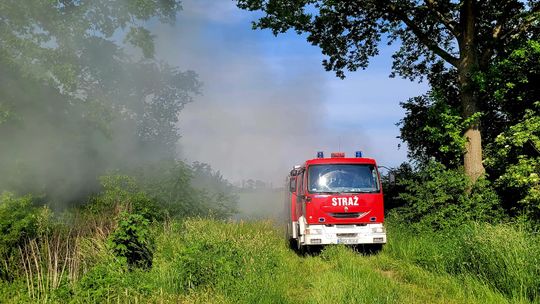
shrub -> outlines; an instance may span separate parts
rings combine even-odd
[[[86,208],[92,213],[104,216],[114,217],[119,213],[123,211],[135,212],[152,221],[162,219],[164,215],[162,208],[159,207],[154,200],[150,199],[145,192],[140,189],[134,178],[126,175],[120,175],[112,174],[100,177],[100,179],[103,190],[100,194],[92,198]]]
[[[39,208],[33,205],[31,196],[27,196],[16,198],[10,193],[5,192],[0,195],[0,258],[3,260],[0,267],[0,277],[3,279],[11,279],[13,269],[9,265],[15,263],[8,263],[9,260],[13,260],[18,253],[18,248],[24,245],[25,241],[38,235],[41,230],[46,231],[48,228],[48,221],[49,211],[45,208]]]
[[[123,212],[119,214],[118,225],[114,232],[109,236],[109,243],[116,256],[126,259],[127,264],[131,267],[140,267],[147,268],[152,265],[153,251],[153,239],[150,230],[150,221],[141,214]]]
[[[405,206],[394,210],[395,216],[402,217],[405,221],[413,223],[418,228],[440,229],[460,225],[465,222],[472,221],[495,221],[501,217],[502,212],[499,206],[499,199],[487,180],[481,179],[472,186],[465,174],[459,170],[448,170],[441,164],[431,161],[426,167],[421,169],[410,179],[401,180],[400,184],[404,186],[405,191],[399,195],[399,199],[405,201]]]
[[[508,128],[508,130],[498,135],[493,143],[487,146],[487,152],[488,156],[486,162],[489,168],[500,173],[500,176],[496,179],[495,184],[499,192],[505,199],[506,207],[511,213],[521,215],[528,219],[536,222],[540,222],[540,102],[540,100],[534,104],[535,109],[527,109],[524,116],[520,122]]]
[[[155,201],[159,203],[159,207],[171,218],[179,218],[199,216],[209,216],[219,219],[226,219],[236,212],[236,197],[233,193],[233,188],[228,181],[223,178],[220,173],[215,171],[208,164],[194,163],[191,167],[180,161],[173,160],[158,162],[140,167],[134,173],[143,190]]]

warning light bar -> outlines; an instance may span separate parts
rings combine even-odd
[[[331,152],[331,157],[334,158],[343,158],[345,157],[345,153],[343,152],[333,152],[332,154]]]
[[[361,158],[362,156],[362,151],[357,151],[356,150],[355,155],[357,158]]]

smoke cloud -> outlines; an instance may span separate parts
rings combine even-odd
[[[383,164],[397,165],[405,159],[405,149],[397,150],[397,121],[404,115],[397,102],[421,93],[422,88],[405,81],[387,78],[391,63],[374,60],[374,69],[350,74],[344,82],[321,68],[321,51],[294,33],[287,33],[276,38],[269,31],[253,31],[250,24],[258,15],[239,10],[233,1],[185,0],[175,25],[164,25],[155,18],[144,22],[155,36],[156,61],[140,58],[141,50],[122,43],[124,34],[121,29],[107,37],[107,26],[90,36],[85,35],[88,26],[97,27],[82,10],[73,7],[65,22],[42,23],[42,17],[33,10],[24,8],[33,4],[24,2],[13,8],[30,13],[28,23],[36,28],[52,26],[50,39],[27,49],[18,49],[9,44],[2,44],[0,87],[0,188],[22,193],[47,193],[54,199],[64,202],[86,197],[98,187],[96,177],[111,169],[130,169],[142,164],[177,155],[186,160],[208,163],[234,183],[255,178],[279,187],[292,166],[312,157],[319,151],[330,152],[340,150],[350,154],[359,149]],[[51,20],[64,20],[63,10],[45,3]],[[29,30],[13,22],[5,33]],[[144,47],[145,31],[139,29],[134,35]],[[97,5],[104,14],[110,14],[108,5]],[[56,62],[42,60],[49,51]],[[20,19],[19,12],[11,12],[9,16]],[[65,27],[73,29],[72,33],[64,35]],[[175,125],[182,136],[178,141]],[[121,7],[126,3],[119,1],[115,4]],[[69,91],[74,82],[76,88]]]
[[[291,166],[313,157],[317,151],[344,151],[350,154],[359,149],[385,164],[397,165],[405,159],[406,149],[398,150],[398,130],[395,124],[403,115],[398,102],[416,94],[423,88],[406,81],[388,78],[390,68],[389,57],[386,66],[352,74],[344,81],[338,79],[331,73],[325,72],[321,65],[322,57],[318,48],[308,45],[304,38],[290,32],[274,38],[269,31],[252,31],[250,22],[258,15],[235,8],[234,1],[186,0],[178,22],[174,27],[160,26],[155,29],[158,57],[175,65],[197,71],[204,83],[202,96],[198,96],[195,102],[186,106],[181,114],[179,126],[182,136],[179,145],[179,154],[186,159],[207,162],[222,172],[226,178],[236,182],[246,179],[258,179],[280,185]],[[382,65],[375,59],[374,65]],[[393,90],[388,90],[388,85],[393,86]]]

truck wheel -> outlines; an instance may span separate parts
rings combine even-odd
[[[296,240],[297,246],[297,250],[296,250],[299,255],[305,255],[306,253],[306,245],[303,245],[301,244],[297,241]]]
[[[366,253],[372,255],[377,254],[382,250],[383,246],[383,244],[370,244],[365,247],[366,249]]]
[[[297,240],[293,238],[290,238],[288,241],[289,248],[293,250],[297,250],[298,245],[297,244]]]
[[[287,241],[288,245],[290,249],[295,250],[297,249],[297,243],[296,239],[293,238],[290,229],[290,224],[287,224],[285,234],[285,238]]]

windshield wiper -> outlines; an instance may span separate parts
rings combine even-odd
[[[341,193],[377,193],[380,191],[376,190],[352,190],[348,191],[344,191]]]

